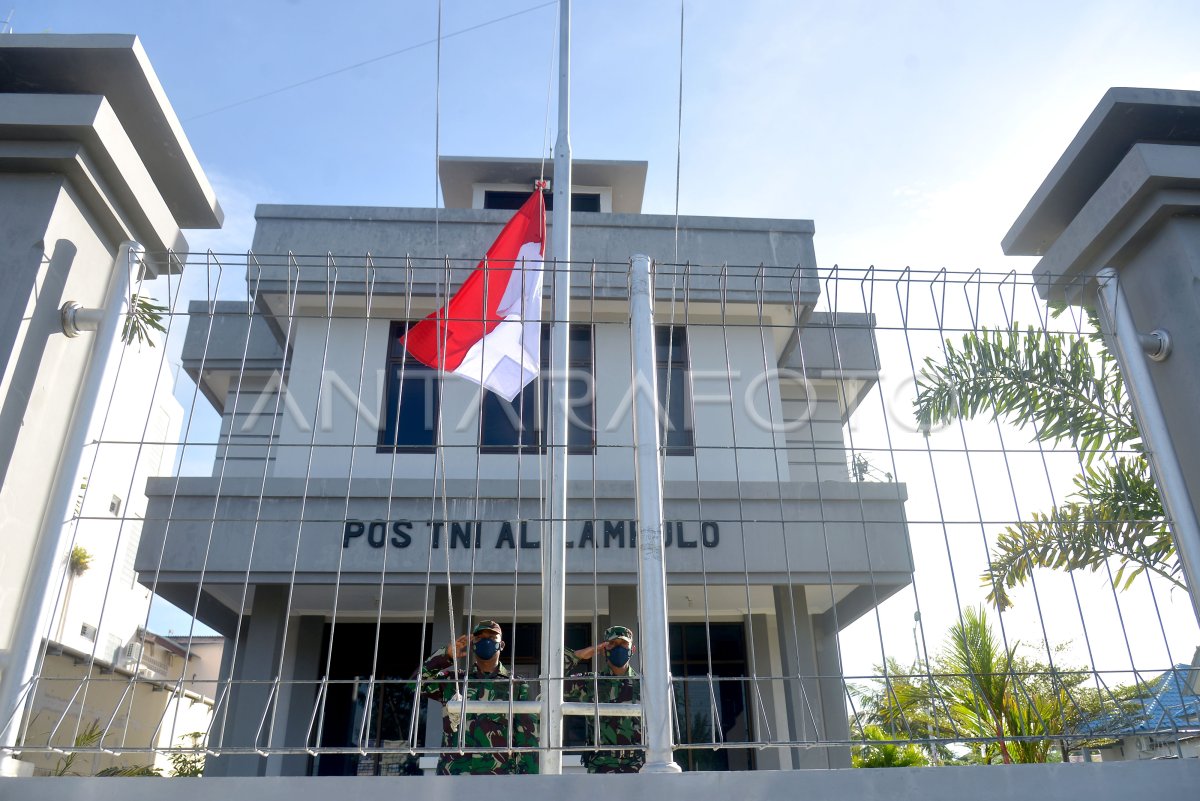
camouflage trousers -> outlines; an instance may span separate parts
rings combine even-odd
[[[538,772],[538,765],[536,755],[529,753],[512,754],[472,753],[458,754],[442,754],[439,760],[436,773],[440,775],[506,775]]]
[[[583,755],[582,761],[589,773],[638,773],[644,764],[644,752],[639,749],[629,749],[625,750],[599,751]]]

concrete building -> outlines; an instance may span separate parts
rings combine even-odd
[[[193,303],[183,366],[223,418],[213,476],[153,479],[137,570],[158,572],[160,592],[230,638],[222,678],[232,681],[212,741],[222,753],[208,775],[360,773],[369,754],[303,754],[306,745],[366,751],[407,748],[411,701],[397,700],[394,723],[383,721],[385,700],[450,633],[448,614],[497,617],[511,628],[509,657],[526,676],[538,672],[540,435],[537,386],[525,390],[526,406],[509,407],[457,377],[443,380],[405,361],[397,340],[405,325],[438,307],[446,285],[457,287],[533,184],[538,161],[444,157],[440,166],[446,209],[260,206],[247,276],[254,303]],[[575,161],[572,363],[578,419],[571,430],[567,645],[580,648],[610,624],[637,621],[627,263],[634,252],[690,267],[659,269],[656,291],[660,395],[669,424],[664,458],[672,664],[684,741],[807,742],[849,739],[837,632],[911,581],[912,569],[900,484],[851,481],[842,429],[879,370],[869,317],[815,312],[819,295],[810,221],[692,217],[675,217],[640,214],[646,163]],[[848,748],[680,750],[678,758],[689,769],[849,766]],[[436,746],[438,726],[429,724],[426,743]],[[253,748],[286,752],[258,757]]]

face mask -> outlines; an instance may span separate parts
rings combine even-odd
[[[607,659],[614,667],[621,668],[628,664],[630,657],[630,649],[623,646],[616,646],[607,651]]]
[[[493,658],[501,649],[501,644],[498,640],[484,638],[474,643],[474,649],[476,656],[483,661],[487,661]]]

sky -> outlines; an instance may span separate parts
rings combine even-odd
[[[707,215],[812,219],[819,267],[1030,271],[1035,260],[1004,256],[999,241],[1109,86],[1200,89],[1200,3],[1176,2],[785,2],[685,2],[680,99],[680,3],[610,0],[573,4],[572,147],[576,158],[648,160],[644,212]],[[440,58],[437,1],[313,3],[302,0],[93,2],[0,0],[0,13],[17,33],[137,33],[227,214],[223,230],[186,232],[194,248],[236,253],[249,247],[256,203],[417,206],[436,204],[435,155],[537,156],[553,141],[556,6],[534,0],[442,0]],[[1169,619],[1152,662],[1189,657],[1196,631],[1187,614]],[[898,609],[868,624],[879,640],[910,637],[911,609]],[[868,631],[861,653],[848,646],[847,661],[866,671],[881,652]],[[921,605],[927,620],[939,606],[936,594]],[[934,647],[943,626],[927,626]]]

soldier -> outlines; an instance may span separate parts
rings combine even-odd
[[[565,650],[566,674],[572,679],[564,685],[564,699],[587,702],[616,703],[636,703],[640,701],[640,684],[638,674],[629,665],[630,656],[635,652],[632,630],[623,626],[613,626],[605,630],[603,642],[575,651]],[[589,751],[582,757],[589,773],[637,773],[644,763],[640,717],[599,716],[599,738],[595,734],[595,716],[588,718],[588,744],[618,746],[617,750]],[[605,653],[605,664],[598,674],[589,670],[591,657],[599,652]]]
[[[494,620],[484,620],[475,626],[470,636],[464,634],[433,654],[424,664],[421,672],[423,697],[448,705],[443,711],[443,747],[449,750],[439,758],[437,773],[442,774],[493,774],[538,773],[536,752],[458,752],[461,734],[463,747],[504,748],[538,746],[536,725],[532,716],[521,713],[513,716],[512,741],[510,745],[508,715],[503,713],[465,714],[461,721],[453,720],[451,702],[459,688],[454,679],[453,661],[465,655],[470,639],[473,659],[470,669],[465,673],[467,700],[508,700],[511,692],[513,700],[530,700],[528,682],[512,675],[500,662],[500,653],[504,647],[501,628]],[[459,724],[465,728],[464,732],[458,731]]]

